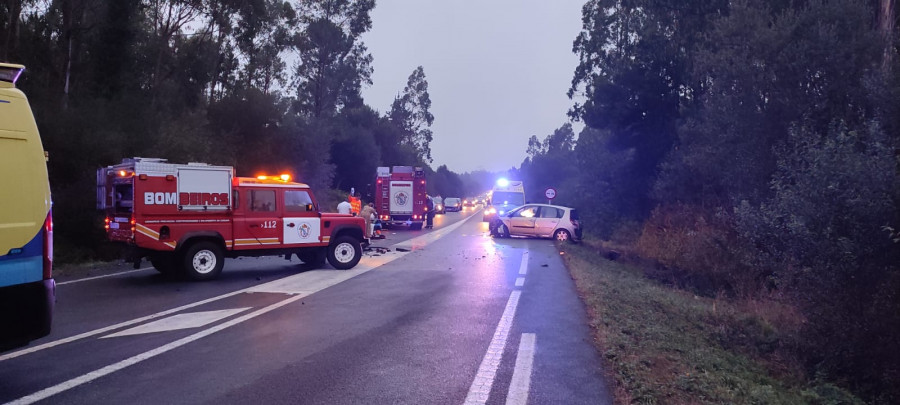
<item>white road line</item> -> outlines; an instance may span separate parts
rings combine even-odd
[[[160,332],[185,329],[199,328],[232,316],[253,308],[249,307],[239,308],[222,310],[187,313],[179,314],[152,322],[140,325],[132,328],[102,337],[103,339],[117,337]]]
[[[524,333],[521,337],[511,382],[506,400],[506,405],[525,405],[527,402],[533,365],[533,361],[536,348],[536,335],[533,333]]]
[[[138,269],[120,272],[104,275],[84,278],[62,282],[56,283],[56,285],[63,285],[72,284],[80,282],[110,277],[139,272],[149,270],[154,268],[152,267],[146,267]]]
[[[525,279],[522,277],[518,277],[515,282],[515,286],[520,287],[524,286]]]
[[[10,405],[20,405],[31,404],[97,379],[172,350],[212,334],[261,315],[305,297],[305,295],[296,295],[253,312],[162,346],[72,379],[8,403]]]
[[[269,287],[285,282],[280,279],[274,281],[224,294],[160,312],[91,331],[12,352],[0,356],[0,361],[8,360],[28,354],[97,335],[169,315],[185,310],[247,292],[264,291]],[[389,246],[397,254],[374,258],[379,260],[372,260],[372,266],[364,266],[370,261],[365,256],[361,262],[363,266],[359,265],[352,270],[336,271],[325,270],[329,273],[333,273],[343,281],[350,278],[343,278],[349,274],[358,275],[394,260],[405,255],[405,252],[396,252],[396,247],[409,245],[419,247],[426,245],[453,231],[467,221],[467,219],[453,224],[438,231],[419,236],[408,241],[402,242]],[[285,277],[286,280],[297,275]]]
[[[112,331],[121,328],[165,316],[185,310],[236,295],[240,294],[250,289],[249,288],[221,295],[204,300],[185,305],[132,320],[123,322],[110,326],[90,331],[77,335],[49,342],[25,349],[13,352],[0,356],[0,361],[8,360],[17,357],[78,340]]]
[[[527,274],[527,269],[529,256],[529,252],[526,250],[523,254],[519,272],[520,275],[524,275]]]
[[[489,396],[497,372],[513,321],[520,296],[522,292],[517,290],[512,292],[490,343],[487,351],[480,365],[466,397],[465,404],[485,404]]]

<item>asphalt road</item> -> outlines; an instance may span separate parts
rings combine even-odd
[[[102,271],[89,277],[59,279],[57,308],[51,335],[17,350],[0,353],[0,403],[130,404],[231,403],[314,404],[457,404],[466,403],[597,404],[612,403],[602,375],[600,358],[592,344],[585,311],[552,241],[539,239],[491,239],[478,210],[437,216],[433,231],[389,230],[388,238],[373,245],[390,248],[385,252],[372,251],[352,270],[316,269],[280,258],[229,259],[219,280],[199,283],[166,279],[151,269]]]

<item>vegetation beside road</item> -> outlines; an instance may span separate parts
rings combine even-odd
[[[588,309],[598,348],[604,360],[607,373],[614,385],[615,402],[619,404],[677,404],[690,403],[771,404],[793,404],[862,403],[851,394],[827,382],[806,375],[796,352],[801,344],[797,339],[802,316],[790,306],[771,300],[742,300],[702,297],[648,278],[640,267],[603,258],[595,243],[564,245],[562,249],[567,266]]]

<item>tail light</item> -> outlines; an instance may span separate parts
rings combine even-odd
[[[109,217],[106,217],[104,221],[105,225],[104,226],[107,231],[110,229],[110,222],[111,222]]]
[[[130,220],[130,223],[131,227],[130,228],[132,233],[135,232],[135,226],[136,222],[133,216]]]
[[[52,211],[50,211],[45,219],[43,237],[43,279],[47,280],[52,278],[53,247],[53,232]]]

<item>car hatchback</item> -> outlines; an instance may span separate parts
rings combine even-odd
[[[560,241],[579,242],[582,238],[584,232],[575,209],[567,207],[543,204],[527,204],[495,218],[490,222],[489,227],[492,236],[497,237],[523,236],[540,237],[551,237]]]

